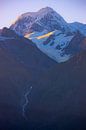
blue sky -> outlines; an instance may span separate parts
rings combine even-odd
[[[14,20],[20,15],[23,13],[24,13],[28,12],[33,11],[33,12],[39,10],[39,9],[47,6],[51,7],[55,10],[61,15],[62,15],[67,22],[73,22],[77,21],[79,22],[86,23],[86,16],[85,12],[86,8],[86,0],[0,0],[0,28],[4,27],[5,26],[9,27]]]

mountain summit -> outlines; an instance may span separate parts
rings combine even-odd
[[[53,12],[54,10],[50,7],[47,6],[47,7],[41,9],[37,12],[43,13],[46,12],[44,13],[49,12]]]
[[[15,31],[17,32],[15,33],[17,33],[24,36],[25,35],[32,32],[36,31],[40,32],[46,30],[48,31],[61,30],[65,32],[69,32],[67,33],[71,32],[74,33],[78,31],[79,31],[86,36],[86,25],[81,23],[76,22],[72,23],[71,24],[66,22],[62,16],[61,16],[54,10],[50,7],[47,7],[43,8],[39,10],[36,12],[29,12],[25,13],[20,16],[19,17],[14,23],[15,24],[12,24],[10,28]]]
[[[46,7],[44,8],[43,8],[36,12],[29,12],[21,15],[10,28],[14,30],[18,33],[22,35],[24,35],[31,32],[36,31],[40,32],[45,30],[50,31],[54,31],[56,29],[62,30],[66,31],[68,27],[68,26],[65,20],[56,12],[51,8],[50,7]]]

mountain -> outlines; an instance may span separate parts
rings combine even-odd
[[[43,8],[36,12],[31,12],[25,13],[20,16],[19,17],[14,23],[15,24],[12,24],[10,28],[15,31],[19,34],[24,36],[25,35],[29,33],[36,32],[41,32],[46,31],[48,32],[58,30],[65,32],[72,33],[76,33],[74,32],[81,31],[79,32],[86,36],[86,24],[78,23],[80,22],[68,23],[66,22],[61,15],[60,15],[55,11],[51,8],[50,7],[46,7],[44,8]]]
[[[3,130],[34,130],[85,130],[86,128],[86,67],[86,46],[85,25],[79,23],[75,23],[69,24],[57,13],[52,9],[50,7],[46,7],[36,12],[27,13],[20,16],[18,20],[8,29],[6,27],[0,30],[0,129]]]
[[[43,8],[37,12],[29,12],[21,15],[10,28],[10,29],[15,31],[18,34],[24,36],[29,39],[32,40],[41,51],[48,56],[54,60],[59,63],[61,62],[65,62],[75,55],[81,51],[86,48],[85,46],[86,40],[86,25],[79,23],[72,23],[70,24],[65,21],[60,15],[51,8],[50,7],[46,7],[44,8]]]
[[[61,130],[65,129],[66,130],[82,130],[86,129],[86,113],[85,115],[86,107],[86,80],[86,51],[84,50],[80,52],[73,57],[67,61],[62,63],[57,63],[50,58],[43,54],[32,41],[16,34],[15,32],[7,28],[3,28],[1,31],[0,38],[0,90],[0,129],[3,130],[24,130],[28,129],[33,130],[33,129],[38,130],[50,130],[56,129]],[[81,34],[77,34],[77,39],[73,38],[75,42]],[[71,44],[74,44],[73,40]]]
[[[65,20],[51,8],[49,7],[45,7],[47,8],[44,8],[40,10],[37,12],[29,12],[21,15],[18,19],[10,28],[14,30],[19,34],[21,35],[25,35],[27,34],[35,31],[40,32],[47,30],[48,32],[50,31],[54,31],[56,29],[60,29],[64,31],[66,31],[68,27],[68,26]]]

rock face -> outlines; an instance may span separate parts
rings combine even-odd
[[[37,32],[32,33],[29,35],[27,35],[25,36],[29,38],[27,39],[31,39],[41,51],[54,60],[59,63],[64,62],[65,62],[75,55],[81,51],[85,50],[86,48],[86,37],[78,31],[75,33],[74,34],[70,33],[63,33],[62,31],[56,30],[55,31],[49,32],[50,33],[44,32],[41,33]]]

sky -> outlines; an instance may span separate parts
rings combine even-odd
[[[77,21],[83,23],[85,23],[86,25],[86,16],[85,12],[86,8],[86,0],[0,0],[0,28],[2,28],[6,26],[7,27],[9,27],[18,17],[19,16],[24,13],[29,12],[33,12],[38,11],[38,10],[47,6],[52,8],[60,14],[66,21],[72,23],[70,22],[75,22]]]

